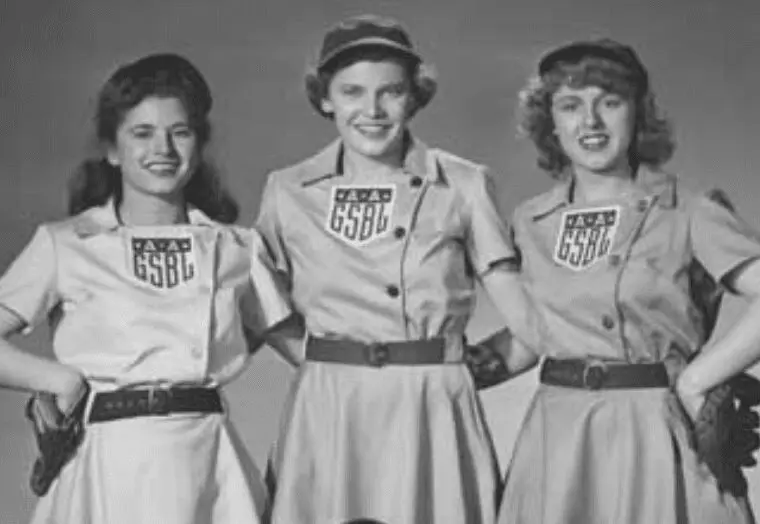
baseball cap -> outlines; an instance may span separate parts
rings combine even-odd
[[[576,63],[586,57],[595,57],[607,59],[625,67],[632,75],[635,82],[645,91],[649,86],[648,72],[632,47],[609,38],[600,38],[591,40],[571,42],[556,48],[543,55],[538,64],[538,73],[542,76],[549,72],[561,62]]]
[[[329,30],[324,37],[316,69],[321,70],[340,55],[349,50],[365,46],[377,46],[389,48],[406,55],[421,63],[422,59],[415,49],[407,32],[399,22],[391,18],[372,15],[361,15],[341,21]]]

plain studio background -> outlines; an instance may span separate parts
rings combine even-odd
[[[4,2],[0,8],[0,269],[4,269],[30,237],[37,222],[63,216],[66,178],[87,149],[95,93],[116,65],[147,53],[163,50],[184,53],[205,73],[214,91],[215,154],[243,208],[242,223],[251,223],[256,213],[265,172],[309,155],[335,136],[331,124],[313,113],[303,93],[302,78],[306,64],[315,54],[325,28],[342,17],[367,12],[394,16],[404,21],[424,55],[437,66],[441,89],[431,105],[416,118],[413,129],[427,142],[490,165],[499,176],[499,200],[506,214],[520,201],[549,187],[550,180],[535,168],[532,145],[515,137],[515,97],[542,51],[553,45],[577,38],[608,35],[634,45],[649,68],[661,103],[676,122],[679,148],[669,167],[705,187],[716,185],[726,189],[749,222],[760,228],[760,150],[758,143],[760,64],[760,3],[756,0],[669,0],[657,3],[634,0],[511,0],[469,1],[419,0],[415,2],[345,1],[257,2],[253,0],[164,0],[160,2],[100,0]],[[262,468],[275,431],[290,371],[269,350],[262,350],[253,360],[250,370],[228,389],[232,415],[255,460]],[[23,417],[25,395],[2,391],[0,403],[0,524],[25,522],[34,501],[26,482],[34,453],[31,431]],[[531,374],[483,395],[502,461],[506,460],[536,377]],[[483,299],[470,329],[475,339],[497,328],[492,307]],[[31,350],[49,355],[46,331],[42,329],[19,343]],[[725,330],[744,308],[741,300],[729,300],[719,327]],[[760,470],[752,471],[754,505],[760,508]]]

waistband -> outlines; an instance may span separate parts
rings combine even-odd
[[[110,421],[120,419],[147,416],[165,416],[174,413],[220,413],[224,411],[221,396],[217,388],[193,387],[151,387],[153,388],[121,390],[94,393],[89,414],[88,421],[92,423]]]
[[[581,359],[560,359],[546,358],[540,372],[540,383],[550,385],[593,390],[604,389],[664,388],[670,387],[667,369],[662,362],[633,364],[629,363],[609,362]]]
[[[333,340],[315,337],[310,337],[306,344],[306,359],[312,361],[376,367],[382,367],[388,365],[430,365],[446,363],[445,342],[443,338],[409,341],[397,341],[378,343],[365,343],[342,339]]]

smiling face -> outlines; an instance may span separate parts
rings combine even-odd
[[[635,107],[633,102],[629,99],[596,86],[572,87],[562,84],[552,96],[552,116],[556,135],[565,155],[567,156],[575,171],[583,170],[599,174],[608,173],[627,166],[629,149],[634,136]]]
[[[401,156],[403,148],[403,137],[414,99],[412,92],[410,79],[406,69],[400,61],[388,59],[380,61],[357,61],[337,71],[329,82],[326,96],[322,103],[322,110],[333,115],[336,126],[345,146],[347,154],[357,154],[376,161],[387,162],[397,161]]]
[[[126,113],[117,129],[115,140],[108,149],[108,162],[121,169],[124,194],[140,194],[172,199],[181,197],[183,190],[193,173],[198,161],[198,141],[184,106],[179,99],[171,97],[158,97],[152,96],[144,99]]]

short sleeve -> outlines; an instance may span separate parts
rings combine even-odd
[[[733,211],[706,196],[702,196],[695,201],[691,213],[689,231],[693,250],[696,258],[713,278],[718,282],[723,282],[724,278],[741,265],[751,259],[760,258],[760,235],[744,221]]]
[[[14,312],[27,324],[27,328],[31,328],[39,324],[46,318],[48,313],[58,302],[57,281],[57,257],[53,238],[48,228],[43,225],[37,229],[32,239],[20,254],[12,263],[0,279],[0,305]]]
[[[259,214],[255,226],[262,238],[267,251],[275,269],[280,272],[290,277],[290,261],[285,246],[282,234],[281,207],[279,194],[278,183],[274,174],[270,174],[267,178],[260,205]]]
[[[475,179],[470,186],[466,199],[469,210],[469,228],[467,236],[467,248],[470,260],[477,275],[482,276],[494,266],[503,263],[516,264],[517,256],[512,240],[512,235],[507,224],[498,211],[495,199],[496,189],[490,174],[486,170],[482,169],[475,172]]]
[[[245,328],[257,341],[262,342],[265,334],[271,329],[291,316],[293,312],[291,306],[290,301],[281,277],[273,267],[273,263],[261,236],[253,229],[251,256],[250,279],[250,288],[241,301],[241,314]]]

